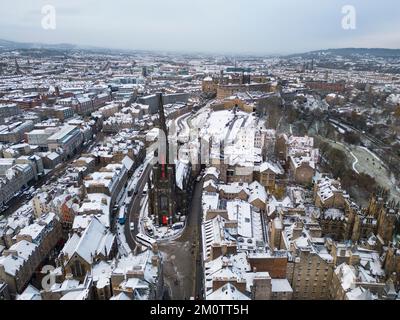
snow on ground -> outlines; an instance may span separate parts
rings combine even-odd
[[[387,98],[387,102],[393,104],[399,104],[400,102],[400,94],[392,94]]]
[[[356,166],[359,171],[372,176],[376,180],[378,184],[385,188],[389,188],[391,196],[395,198],[396,200],[400,200],[400,193],[398,187],[398,183],[387,169],[384,163],[378,156],[368,149],[364,147],[355,147],[351,149],[359,161]]]
[[[212,136],[217,140],[221,141],[225,139],[229,129],[229,122],[234,119],[234,115],[231,111],[226,110],[222,111],[213,112],[207,120],[206,124],[201,128],[201,135],[205,135],[208,134]]]
[[[128,204],[132,200],[131,197],[128,197],[128,190],[131,188],[135,188],[140,179],[139,174],[140,171],[144,172],[144,171],[148,164],[153,162],[154,158],[154,155],[147,155],[145,162],[136,169],[131,178],[128,182],[128,186],[121,195],[118,203],[121,207]],[[122,255],[126,255],[131,252],[130,248],[126,241],[125,230],[124,226],[117,222],[117,237],[119,246],[119,253]],[[146,206],[141,208],[147,208],[147,204]]]
[[[378,161],[383,165],[385,165],[383,161],[374,153],[367,148],[365,147],[359,147],[362,149],[366,151],[370,154]]]
[[[173,239],[181,234],[182,229],[180,230],[174,230],[169,227],[163,226],[164,227],[160,227],[156,228],[155,236],[157,239],[158,240],[162,240],[160,241],[166,240],[171,241],[169,240]]]
[[[364,147],[345,144],[339,142],[335,142],[329,139],[324,138],[323,140],[331,144],[331,146],[340,149],[353,158],[352,167],[357,174],[364,173],[369,175],[375,179],[380,186],[390,189],[391,196],[397,200],[400,200],[400,190],[398,186],[398,183],[391,173],[387,169],[383,162],[378,156],[368,149]]]
[[[304,107],[312,111],[318,109],[322,109],[322,102],[315,99],[315,97],[308,95],[305,97],[307,98],[307,102],[306,102]]]
[[[143,204],[141,208],[139,220],[140,222],[139,228],[139,232],[148,235],[145,229],[153,230],[154,235],[150,237],[159,241],[172,240],[180,236],[183,229],[175,230],[170,227],[162,226],[164,227],[159,227],[155,226],[152,220],[148,215],[148,195],[144,199]]]
[[[204,109],[199,111],[196,115],[191,121],[192,126],[196,127],[197,128],[202,128],[206,123],[208,118],[211,111],[209,108],[204,108]]]
[[[321,100],[316,98],[312,95],[305,95],[306,101],[304,104],[304,108],[308,109],[312,111],[319,109],[326,110],[328,107],[328,105],[326,101],[325,100]],[[295,100],[293,103],[294,108],[295,107],[299,107],[300,105],[300,103],[299,102]],[[303,95],[297,95],[300,96],[305,96]]]
[[[127,255],[132,252],[131,251],[129,246],[127,242],[126,241],[124,226],[118,223],[117,226],[117,233],[118,249],[121,256],[123,255]]]
[[[225,140],[228,144],[235,141],[240,130],[251,128],[255,128],[256,124],[256,118],[251,114],[241,111],[237,111],[236,114],[231,110],[222,110],[209,113],[205,119],[204,112],[201,113],[193,119],[191,121],[192,126],[200,129],[200,136],[212,136],[214,142]]]
[[[357,169],[356,167],[359,161],[359,160],[355,155],[350,149],[349,147],[339,142],[336,142],[336,143],[344,148],[345,148],[346,151],[350,153],[350,155],[354,158],[354,162],[352,163],[352,167],[353,171],[357,173],[357,174],[361,174],[360,173]]]
[[[141,201],[141,208],[139,216],[139,220],[141,223],[141,232],[144,233],[144,232],[142,232],[144,229],[142,229],[142,226],[147,219],[149,219],[148,216],[148,195],[146,195],[143,201],[143,204]]]
[[[176,125],[178,129],[177,134],[178,134],[178,138],[182,143],[186,143],[189,141],[190,137],[190,129],[188,123],[187,124],[189,117],[190,119],[190,114],[185,114],[177,119],[176,120]]]
[[[387,169],[383,161],[374,153],[367,148],[359,146],[348,146],[338,142],[336,144],[342,146],[355,160],[352,165],[353,169],[357,174],[364,173],[369,175],[375,179],[380,186],[387,188],[389,188],[392,198],[393,196],[396,200],[400,200],[400,191],[396,180]]]

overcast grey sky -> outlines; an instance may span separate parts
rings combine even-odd
[[[58,43],[66,43],[128,49],[249,53],[291,53],[326,48],[349,47],[375,47],[400,48],[400,0],[196,0],[12,0],[1,0],[0,23],[0,38],[8,40],[31,42]],[[43,17],[41,12],[42,6],[47,4],[53,5],[56,10],[57,29],[53,30],[44,30],[40,24]],[[341,23],[343,17],[342,10],[343,5],[352,5],[356,8],[357,18],[356,30],[343,30]]]

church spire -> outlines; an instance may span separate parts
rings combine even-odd
[[[163,131],[165,138],[165,152],[164,154],[164,150],[160,150],[159,158],[161,164],[167,164],[169,160],[169,147],[168,136],[168,132],[165,115],[164,110],[163,100],[163,96],[162,93],[157,93],[158,98],[159,102],[159,106],[158,110],[159,116],[159,129]]]

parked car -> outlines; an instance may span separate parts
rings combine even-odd
[[[183,229],[184,225],[184,223],[182,222],[178,222],[180,223],[176,223],[172,225],[172,229],[174,230],[178,230]]]

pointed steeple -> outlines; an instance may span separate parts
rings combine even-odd
[[[165,136],[165,144],[166,142],[165,150],[165,154],[159,154],[159,158],[162,164],[164,164],[168,163],[169,159],[169,151],[168,132],[165,114],[164,112],[163,97],[162,93],[157,93],[159,104],[158,112],[159,114],[159,129],[162,130]]]

